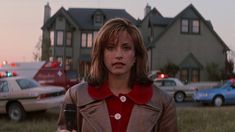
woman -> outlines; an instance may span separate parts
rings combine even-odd
[[[176,113],[174,104],[174,100],[161,90],[153,86],[152,81],[147,76],[147,52],[144,46],[143,40],[138,28],[126,19],[116,18],[106,22],[100,30],[97,36],[92,52],[92,57],[90,73],[88,79],[88,83],[79,84],[69,89],[66,94],[65,101],[60,114],[58,125],[58,131],[66,131],[66,126],[68,129],[68,122],[67,125],[64,115],[64,111],[66,104],[76,104],[76,123],[74,126],[76,131],[89,132],[177,132],[177,128]]]

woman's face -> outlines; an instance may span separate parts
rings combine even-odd
[[[127,31],[120,31],[117,36],[118,37],[114,38],[112,42],[108,42],[104,50],[104,63],[109,72],[109,75],[129,75],[132,67],[134,64],[136,59],[135,54],[135,49],[133,41],[131,37]]]

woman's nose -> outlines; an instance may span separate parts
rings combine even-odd
[[[115,58],[119,59],[119,60],[123,58],[123,51],[119,48],[117,48],[115,54]]]

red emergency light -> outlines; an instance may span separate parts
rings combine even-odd
[[[10,77],[17,76],[17,73],[15,72],[11,72],[5,71],[7,72],[0,72],[0,78],[6,77]]]

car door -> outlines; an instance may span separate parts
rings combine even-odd
[[[174,88],[176,85],[176,83],[172,80],[166,80],[162,79],[160,80],[154,81],[155,86],[156,86],[163,90],[167,92],[168,94],[173,96],[175,91]]]
[[[225,92],[225,96],[226,102],[231,104],[235,104],[235,85],[233,86],[234,85],[230,85],[230,86],[226,88]]]
[[[6,111],[5,110],[5,105],[7,101],[7,99],[9,96],[9,91],[8,82],[5,80],[0,80],[0,112]]]

